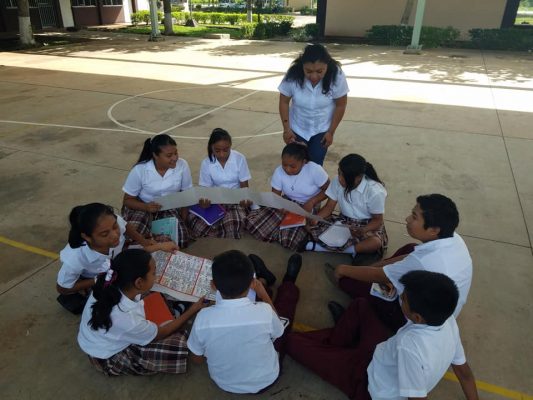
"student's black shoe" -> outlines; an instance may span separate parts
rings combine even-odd
[[[271,286],[275,283],[276,279],[275,275],[267,268],[263,260],[257,255],[253,254],[249,254],[248,256],[254,266],[257,278],[262,278],[266,280],[267,286]]]
[[[368,266],[373,264],[376,262],[380,261],[382,259],[382,255],[378,252],[373,252],[375,253],[359,253],[354,256],[356,257],[352,257],[352,265],[357,266]]]
[[[344,307],[338,303],[334,301],[330,301],[329,303],[328,301],[328,308],[331,314],[335,324],[336,324],[341,317],[345,311]]]
[[[67,295],[61,294],[57,297],[57,301],[67,310],[72,313],[77,315],[82,313],[88,298],[79,293],[76,293]]]
[[[295,282],[301,268],[302,262],[302,258],[300,254],[296,253],[289,258],[287,265],[287,269],[283,279],[284,283],[286,281]]]

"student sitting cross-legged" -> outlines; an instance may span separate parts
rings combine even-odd
[[[144,302],[140,299],[141,295],[151,290],[155,280],[155,262],[149,253],[140,249],[129,249],[121,253],[111,261],[111,268],[105,273],[99,275],[82,315],[78,337],[79,346],[88,355],[91,362],[98,370],[109,376],[122,375],[151,375],[161,372],[176,374],[186,372],[188,352],[185,333],[180,331],[185,322],[204,306],[203,298],[187,309],[180,317],[160,326],[146,319],[144,309]]]
[[[451,365],[468,400],[478,400],[478,395],[474,377],[466,360],[457,325],[453,314],[459,296],[457,287],[449,277],[439,273],[420,270],[409,272],[399,279],[405,289],[401,296],[403,312],[408,321],[393,337],[365,299],[354,299],[344,314],[340,315],[333,328],[303,333],[289,333],[285,344],[287,354],[342,391],[351,399],[359,400],[380,399],[426,399],[429,393],[437,384]]]
[[[260,282],[253,278],[254,268],[249,258],[238,250],[229,250],[215,257],[212,266],[213,283],[222,296],[222,300],[200,312],[197,316],[187,343],[193,360],[198,362],[207,361],[210,376],[221,389],[234,393],[255,393],[265,390],[278,379],[280,368],[280,359],[284,353],[284,328],[278,314],[292,321],[299,296],[299,290],[294,283],[301,266],[301,256],[295,255],[290,258],[286,273],[277,293],[274,303]],[[252,302],[247,296],[250,287],[254,289],[261,302]]]
[[[455,232],[459,222],[459,214],[455,203],[447,197],[440,194],[419,195],[411,213],[406,219],[406,226],[409,236],[423,243],[417,245],[411,244],[405,246],[398,250],[392,257],[369,266],[363,266],[355,267],[347,265],[339,265],[334,269],[327,263],[326,272],[332,280],[338,280],[339,287],[353,298],[366,298],[374,308],[378,315],[394,332],[405,324],[406,320],[402,312],[398,301],[387,301],[369,294],[372,282],[388,286],[390,290],[395,291],[400,295],[404,289],[399,277],[412,270],[424,270],[442,273],[451,278],[459,288],[459,300],[453,316],[458,316],[467,299],[472,279],[472,261],[467,247],[460,235]]]

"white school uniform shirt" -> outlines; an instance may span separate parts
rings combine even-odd
[[[175,168],[169,168],[163,177],[157,171],[153,160],[135,165],[128,175],[122,190],[130,196],[139,197],[143,202],[148,203],[159,197],[192,188],[192,179],[190,169],[188,163],[183,159],[179,157]]]
[[[377,345],[371,362],[367,370],[368,376],[368,390],[373,400],[398,400],[410,398],[425,397],[439,382],[451,364],[458,365],[463,365],[466,360],[455,318],[450,317],[442,326],[432,326],[420,324],[415,324],[409,321],[398,331],[396,335],[384,342]]]
[[[230,150],[230,154],[224,166],[224,168],[217,159],[213,163],[207,156],[201,163],[199,179],[199,186],[208,187],[221,187],[233,189],[240,188],[240,183],[250,180],[251,176],[245,156],[239,152],[234,150]]]
[[[254,303],[247,297],[243,298],[217,301],[215,305],[201,310],[197,315],[187,343],[189,350],[196,355],[206,357],[210,376],[221,389],[234,393],[255,393],[273,383],[279,375],[279,365],[278,356],[272,342],[283,334],[283,325],[269,304],[262,302]]]
[[[295,175],[288,175],[283,169],[281,165],[277,167],[271,179],[271,187],[280,191],[290,199],[300,203],[304,203],[320,192],[320,188],[327,182],[329,178],[327,173],[323,167],[309,160],[302,168],[299,174]]]
[[[473,270],[471,257],[465,243],[459,234],[454,233],[453,237],[435,240],[417,245],[412,253],[408,254],[404,259],[395,263],[388,265],[383,268],[385,274],[397,290],[399,294],[403,293],[404,287],[398,280],[406,273],[415,270],[422,270],[441,273],[447,276],[454,281],[458,288],[459,292],[459,296],[458,303],[454,312],[454,317],[458,316],[463,306],[466,302],[471,284]]]
[[[303,87],[301,87],[297,81],[288,81],[284,78],[278,87],[279,92],[285,96],[292,98],[289,110],[289,121],[291,129],[300,136],[306,140],[319,133],[325,132],[329,130],[335,109],[335,100],[344,96],[349,92],[347,81],[345,75],[339,68],[335,81],[331,83],[329,92],[325,94],[322,93],[322,79],[314,88],[308,79],[304,79]]]
[[[87,324],[92,317],[92,305],[97,301],[91,293],[82,314],[78,337],[78,344],[85,353],[92,357],[102,359],[107,359],[118,353],[133,344],[144,346],[154,340],[158,332],[158,328],[156,324],[146,319],[144,308],[144,301],[140,299],[140,295],[133,301],[123,294],[119,303],[113,307],[110,315],[112,323],[111,327],[107,332],[103,327],[95,331]]]
[[[120,243],[114,248],[110,248],[108,255],[92,250],[85,241],[79,248],[72,248],[68,243],[60,253],[60,259],[62,265],[58,274],[57,283],[61,287],[69,289],[73,288],[75,284],[81,277],[88,278],[93,278],[99,274],[107,271],[110,267],[110,260],[119,254],[122,250],[126,239],[125,235],[126,227],[126,222],[122,217],[117,215],[117,221],[120,231]]]
[[[325,193],[330,199],[337,202],[340,209],[341,214],[349,218],[360,220],[368,219],[372,218],[372,214],[384,214],[385,210],[385,200],[387,196],[387,192],[382,184],[369,178],[364,176],[359,185],[349,193],[347,199],[344,193],[344,189],[341,185],[337,176],[332,181]]]

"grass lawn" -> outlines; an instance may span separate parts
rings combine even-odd
[[[531,25],[533,25],[533,16],[529,16],[527,17],[517,17],[515,20],[515,25],[519,25],[523,23],[523,22],[527,22]]]
[[[207,34],[215,33],[222,34],[230,34],[231,39],[241,39],[240,27],[223,26],[203,25],[196,27],[188,27],[180,25],[174,25],[173,28],[174,34],[179,36],[198,37],[202,37]],[[119,29],[120,32],[143,34],[151,34],[151,26],[141,25],[139,26],[135,26]],[[160,25],[160,31],[164,32],[164,27]]]

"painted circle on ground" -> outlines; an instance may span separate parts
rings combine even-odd
[[[210,87],[202,87],[192,86],[190,87],[168,89],[163,89],[145,92],[133,96],[129,96],[112,104],[107,111],[107,117],[116,125],[140,134],[150,135],[150,136],[169,132],[173,130],[203,117],[213,112],[217,111],[254,94],[259,92],[258,91],[254,91],[224,104],[216,107],[209,111],[198,115],[197,116],[173,126],[158,132],[153,132],[137,128],[123,123],[119,121],[114,117],[113,112],[116,106],[126,102],[137,98],[141,98],[148,95],[156,93],[175,91],[180,91],[200,89],[205,89]],[[282,133],[282,131],[263,133],[254,135],[234,136],[233,139],[244,139],[257,137],[278,135]],[[169,134],[169,136],[179,139],[208,140],[210,136],[204,137],[195,137]]]

